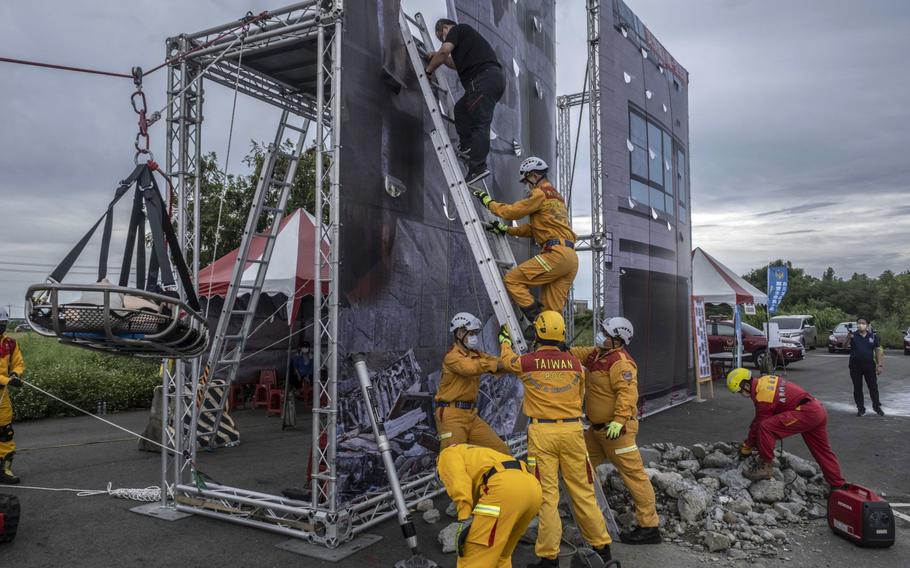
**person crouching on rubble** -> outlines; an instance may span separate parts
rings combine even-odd
[[[766,375],[753,379],[750,372],[743,368],[736,368],[727,375],[726,383],[729,390],[751,399],[755,406],[755,414],[746,439],[740,447],[740,456],[745,457],[752,455],[754,449],[758,449],[759,461],[745,472],[744,476],[753,481],[772,478],[773,470],[774,448],[777,440],[800,433],[813,457],[819,465],[828,484],[834,488],[843,487],[846,483],[842,476],[838,460],[829,443],[827,429],[827,413],[822,403],[794,383],[773,375]]]

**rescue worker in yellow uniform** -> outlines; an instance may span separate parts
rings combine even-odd
[[[435,414],[437,433],[441,448],[454,444],[468,443],[490,448],[504,454],[510,454],[509,448],[488,424],[477,415],[476,401],[480,386],[480,375],[484,373],[494,373],[502,368],[498,358],[479,350],[479,335],[482,325],[478,318],[468,312],[459,312],[451,319],[450,330],[454,336],[454,344],[443,360],[439,387],[435,397]]]
[[[520,181],[528,186],[528,194],[526,198],[511,204],[495,202],[486,191],[475,191],[474,195],[494,214],[509,221],[529,217],[529,223],[513,227],[499,221],[493,222],[487,229],[495,233],[532,238],[540,247],[540,253],[509,271],[503,278],[505,286],[511,298],[519,307],[529,322],[533,323],[541,310],[562,311],[578,269],[578,258],[574,248],[577,237],[570,227],[568,211],[563,198],[547,178],[548,166],[544,160],[536,157],[530,157],[523,161],[519,169]],[[540,303],[536,302],[530,291],[530,287],[540,287]]]
[[[623,544],[656,544],[661,542],[654,490],[646,472],[636,442],[636,434],[639,428],[638,417],[637,365],[626,349],[634,333],[633,325],[627,318],[614,317],[603,322],[594,339],[595,347],[575,347],[569,351],[579,359],[587,370],[586,379],[585,409],[592,426],[585,432],[586,445],[591,461],[595,467],[607,460],[615,466],[632,496],[635,508],[637,528],[619,534]]]
[[[560,313],[548,310],[542,312],[534,321],[538,350],[521,356],[513,353],[508,329],[504,326],[500,332],[501,358],[505,369],[516,374],[524,384],[523,412],[530,420],[527,433],[528,464],[541,484],[543,496],[535,552],[539,559],[534,568],[557,567],[563,526],[558,511],[560,472],[567,488],[577,522],[584,539],[607,564],[611,559],[610,544],[612,540],[608,533],[603,515],[596,501],[594,486],[596,476],[586,451],[582,418],[582,401],[584,394],[584,370],[578,358],[564,350],[565,324]]]
[[[538,514],[542,500],[540,484],[528,471],[526,465],[508,455],[483,447],[456,443],[443,449],[438,457],[438,472],[449,496],[456,505],[459,523],[457,567],[462,568],[510,568],[512,553],[533,518]]]
[[[20,388],[22,384],[20,376],[25,370],[24,360],[17,342],[5,334],[9,321],[9,317],[5,308],[0,308],[0,484],[18,484],[21,480],[12,473],[12,464],[16,447],[13,437],[14,432],[12,427],[13,411],[9,391],[10,387]]]

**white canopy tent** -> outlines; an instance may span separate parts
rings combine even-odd
[[[767,305],[768,298],[765,294],[700,248],[696,247],[692,252],[693,278],[693,296],[700,297],[708,304],[727,304],[732,306],[748,304]]]

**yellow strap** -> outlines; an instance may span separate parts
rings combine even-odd
[[[536,465],[537,461],[535,457],[528,457],[526,461],[528,467],[536,467]]]
[[[535,255],[535,259],[547,272],[552,271],[552,269],[548,263],[539,255]]]
[[[442,441],[453,436],[453,432],[445,432],[438,435],[438,440]]]
[[[638,449],[637,445],[633,445],[627,447],[616,449],[614,452],[615,454],[620,455],[634,451],[638,450]]]
[[[481,515],[495,517],[499,518],[500,514],[500,506],[481,504],[477,504],[473,510],[474,515]]]

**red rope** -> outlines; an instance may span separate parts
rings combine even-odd
[[[44,63],[27,60],[23,60],[3,57],[0,57],[0,62],[4,62],[23,65],[72,71],[77,72],[124,78],[132,78],[132,74],[127,74],[104,71],[86,68]]]

